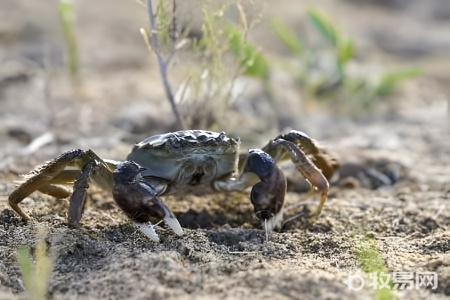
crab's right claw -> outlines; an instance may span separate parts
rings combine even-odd
[[[244,171],[255,173],[261,181],[254,185],[251,191],[250,198],[256,214],[266,231],[270,233],[273,229],[280,228],[283,218],[283,204],[286,192],[286,181],[282,172],[277,166],[272,157],[263,151],[258,149],[250,149],[247,164]]]
[[[132,219],[141,231],[153,240],[160,241],[150,222],[152,220],[164,220],[169,227],[178,235],[183,235],[183,230],[178,221],[168,207],[149,184],[144,181],[140,174],[140,167],[134,162],[127,161],[118,165],[114,173],[114,181],[113,196],[115,201],[128,216],[131,220]]]
[[[142,232],[148,237],[154,241],[159,242],[159,237],[154,228],[157,225],[152,225],[150,221],[144,215],[153,217],[156,219],[163,219],[166,224],[178,235],[184,235],[183,229],[176,218],[167,206],[158,196],[152,199],[147,199],[152,203],[147,203],[144,209],[146,210],[143,216],[134,218],[134,223],[138,228]],[[146,220],[146,222],[141,222]]]
[[[184,234],[183,230],[177,219],[172,212],[168,207],[162,200],[161,198],[157,197],[156,197],[152,200],[157,200],[159,207],[163,211],[164,215],[162,219],[163,219],[166,224],[178,235],[180,236]]]
[[[154,228],[154,227],[155,226],[150,223],[144,223],[134,222],[134,223],[139,230],[152,240],[156,242],[158,242],[160,241],[159,237]]]

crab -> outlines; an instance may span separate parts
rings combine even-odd
[[[303,132],[294,130],[276,137],[261,149],[251,149],[244,153],[239,152],[240,140],[232,138],[223,133],[200,130],[186,130],[152,136],[135,145],[125,161],[118,161],[102,159],[91,150],[76,149],[67,151],[50,161],[35,168],[9,197],[9,203],[12,208],[23,220],[27,221],[31,219],[19,206],[20,202],[36,190],[58,198],[70,197],[68,216],[68,226],[79,227],[87,197],[87,191],[91,179],[103,189],[111,192],[116,203],[143,233],[156,242],[159,238],[152,222],[163,220],[176,234],[183,235],[183,230],[178,221],[160,196],[166,195],[184,195],[188,194],[201,195],[221,192],[244,191],[251,186],[250,199],[257,217],[269,232],[281,227],[283,219],[283,204],[286,192],[286,178],[276,162],[289,159],[294,163],[297,169],[321,195],[319,205],[307,220],[314,224],[326,201],[329,188],[329,180],[338,166],[337,161]],[[73,193],[64,185],[73,184]]]

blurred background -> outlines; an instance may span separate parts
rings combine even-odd
[[[291,128],[299,129],[339,150],[374,147],[378,149],[397,149],[407,134],[417,141],[432,133],[417,132],[417,120],[434,128],[448,128],[448,98],[450,82],[450,3],[444,0],[416,1],[405,0],[389,1],[241,1],[154,1],[155,26],[152,37],[159,37],[158,46],[148,46],[142,33],[151,34],[146,3],[137,1],[37,1],[3,0],[0,4],[0,120],[3,166],[11,166],[16,158],[34,157],[38,162],[71,147],[91,148],[118,159],[127,155],[131,144],[153,134],[184,128],[223,131],[242,138],[244,145],[259,146],[282,131]],[[155,51],[160,55],[167,74],[165,78],[173,95],[173,106],[167,97]],[[394,133],[399,126],[409,134]]]

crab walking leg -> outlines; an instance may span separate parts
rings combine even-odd
[[[329,184],[327,180],[320,170],[312,163],[302,150],[298,147],[292,142],[284,140],[280,138],[274,141],[274,145],[279,145],[283,147],[287,150],[291,157],[291,159],[296,166],[297,170],[321,193],[321,197],[320,204],[312,215],[309,219],[310,223],[314,223],[321,212],[325,203],[326,202],[329,188]]]
[[[71,195],[69,203],[68,221],[69,225],[74,227],[78,227],[83,213],[87,197],[87,190],[89,187],[89,179],[94,169],[94,168],[98,166],[98,162],[94,160],[88,163],[82,168],[81,172],[81,176],[75,181],[72,195]]]
[[[69,197],[71,193],[70,189],[64,186],[55,184],[49,184],[47,185],[39,188],[38,191],[45,194],[52,196],[58,199],[63,199]]]
[[[81,170],[63,170],[58,175],[51,179],[50,184],[42,186],[43,187],[37,188],[39,192],[52,196],[58,199],[63,199],[68,197],[72,194],[72,190],[64,185],[73,185],[77,178],[79,178],[81,174]]]
[[[304,153],[312,157],[312,162],[320,169],[327,180],[330,180],[333,175],[338,168],[339,164],[336,158],[330,154],[313,139],[301,131],[292,130],[286,134],[279,135],[275,140],[280,139],[291,142],[302,149]],[[262,149],[272,156],[276,162],[282,161],[290,158],[289,151],[286,151],[284,147],[280,147],[271,141]]]
[[[80,150],[71,150],[66,152],[49,162],[43,165],[37,166],[30,174],[26,176],[26,181],[19,186],[9,197],[9,204],[14,211],[20,215],[22,219],[26,221],[30,220],[30,217],[19,207],[19,203],[26,197],[40,188],[47,186],[54,177],[58,174],[74,159],[80,155]]]
[[[113,195],[114,199],[119,206],[143,233],[155,241],[160,241],[150,222],[152,218],[162,220],[178,235],[183,235],[183,229],[174,215],[163,201],[158,195],[154,188],[150,186],[140,174],[140,167],[135,163],[130,161],[126,161],[118,164],[114,174],[114,180]]]
[[[80,172],[75,172],[64,170],[67,166],[73,166],[78,168],[82,168],[91,161],[96,161],[100,164],[97,167],[98,171],[94,178],[104,187],[109,185],[112,186],[112,173],[107,164],[104,163],[95,153],[90,150],[86,151],[81,149],[76,149],[65,152],[56,158],[42,165],[36,167],[30,174],[25,177],[25,182],[20,185],[9,197],[9,204],[14,211],[21,216],[22,220],[28,221],[31,218],[20,208],[19,203],[36,190],[41,190],[45,193],[55,196],[68,196],[67,190],[54,184],[64,183],[75,180],[73,177],[74,174],[80,174]]]

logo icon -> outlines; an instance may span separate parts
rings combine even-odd
[[[355,274],[351,275],[348,276],[347,280],[343,281],[344,284],[347,285],[348,289],[357,292],[363,289],[365,285],[365,281],[364,278],[361,273],[361,270],[358,270]]]
[[[412,272],[398,271],[391,274],[383,272],[374,272],[368,273],[368,286],[374,289],[392,289],[397,290],[412,289],[415,287],[416,289],[425,288],[438,289],[438,275],[436,272],[422,271]],[[343,283],[351,290],[357,292],[363,289],[366,283],[361,270],[359,269],[355,274],[349,275],[347,279]]]

